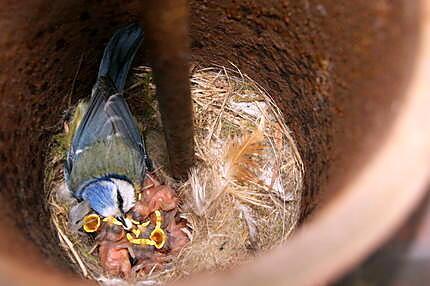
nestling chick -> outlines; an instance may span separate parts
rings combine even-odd
[[[132,269],[132,273],[136,273],[140,271],[147,273],[155,266],[160,267],[169,260],[167,255],[163,252],[159,252],[160,250],[163,251],[164,247],[162,245],[162,249],[157,248],[155,244],[151,243],[141,243],[137,244],[132,244],[132,251],[134,255],[135,264]],[[152,225],[140,229],[144,230],[138,234],[136,238],[145,240],[150,242],[151,236],[157,228],[157,226]],[[155,221],[153,224],[157,224]]]
[[[175,217],[173,214],[170,219],[167,215],[166,218],[166,223],[168,223],[167,228],[168,241],[169,243],[170,253],[173,255],[177,255],[189,241],[189,239],[187,235],[181,229],[186,227],[186,223],[182,221],[177,222]]]
[[[126,102],[122,95],[129,69],[143,37],[142,29],[135,23],[117,31],[110,40],[105,49],[99,69],[97,80],[93,88],[91,98],[85,112],[79,108],[76,116],[83,114],[82,118],[76,119],[79,123],[73,136],[64,169],[65,180],[69,189],[81,203],[73,208],[71,221],[76,222],[83,218],[91,209],[103,217],[114,217],[128,228],[125,215],[134,205],[136,200],[134,186],[142,184],[146,172],[152,168],[151,162],[146,152],[142,136]]]
[[[132,248],[134,249],[132,250],[137,251],[135,256],[139,258],[138,259],[136,265],[132,267],[132,272],[136,272],[143,271],[143,272],[148,273],[155,267],[159,267],[159,268],[163,269],[165,264],[171,260],[171,258],[167,255],[163,253],[155,252],[151,251],[147,249],[143,249],[142,246],[137,246]]]
[[[169,211],[175,209],[177,206],[178,200],[173,189],[166,185],[161,185],[147,189],[142,192],[142,199],[135,204],[133,211],[133,216],[138,219],[143,220],[156,210]]]
[[[126,240],[124,240],[125,236],[125,232],[123,228],[117,225],[105,223],[96,239],[99,246],[99,256],[101,264],[104,269],[108,274],[116,276],[121,275],[127,278],[131,272],[131,266],[128,249],[131,247],[130,243]]]

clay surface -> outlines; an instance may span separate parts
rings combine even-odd
[[[354,174],[378,147],[399,108],[413,57],[418,20],[416,6],[419,1],[358,1],[343,3],[331,0],[308,1],[214,1],[190,1],[190,21],[192,60],[203,65],[217,63],[226,66],[230,61],[258,82],[271,94],[284,113],[288,125],[293,131],[305,165],[305,192],[302,219],[306,218],[322,200],[328,198]],[[1,0],[0,5],[0,51],[0,166],[1,224],[10,226],[1,239],[21,239],[30,246],[12,247],[0,242],[0,252],[17,260],[31,259],[30,251],[24,251],[33,244],[52,262],[61,266],[66,261],[48,222],[48,213],[43,195],[43,172],[48,139],[62,128],[62,118],[69,105],[90,94],[103,48],[113,31],[124,23],[139,19],[139,9],[144,9],[140,1],[127,1],[127,5],[120,5],[120,1],[15,1]],[[137,64],[147,62],[144,49],[138,57]],[[81,58],[82,64],[73,83]]]

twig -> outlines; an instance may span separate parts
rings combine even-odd
[[[82,271],[84,277],[88,278],[88,272],[85,266],[85,265],[77,252],[74,248],[74,245],[62,231],[58,226],[57,229],[58,233],[67,245],[72,253]]]
[[[215,128],[218,124],[220,121],[226,104],[229,97],[230,93],[227,93],[222,104],[217,118],[216,119],[216,120],[212,126],[209,134],[207,138],[207,144],[209,145],[214,132]]]
[[[78,67],[75,73],[72,83],[71,89],[68,95],[68,105],[70,108],[72,101],[72,97],[75,91],[76,83],[78,77],[82,64],[84,56],[84,54],[81,54],[80,59],[78,65]]]

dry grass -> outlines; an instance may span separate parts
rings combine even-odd
[[[189,181],[183,184],[171,181],[166,170],[167,160],[161,125],[150,68],[141,67],[136,70],[128,90],[127,99],[145,134],[149,153],[155,163],[158,174],[163,181],[176,186],[181,202],[181,215],[188,220],[189,230],[185,230],[192,240],[175,259],[162,271],[154,270],[151,274],[139,278],[139,285],[155,284],[180,278],[195,272],[205,270],[213,271],[227,268],[251,258],[259,251],[263,251],[284,242],[295,228],[298,218],[302,185],[303,165],[293,139],[283,120],[281,113],[267,93],[253,81],[238,70],[219,67],[201,69],[193,73],[191,80],[194,111],[195,140],[197,163],[191,171]],[[87,236],[73,233],[67,227],[68,204],[55,195],[62,190],[61,163],[68,145],[63,134],[55,138],[46,174],[46,183],[53,224],[57,230],[62,246],[82,276],[94,279],[105,285],[118,282],[103,276],[96,257],[91,254],[93,239]]]
[[[47,194],[48,205],[51,213],[51,221],[52,225],[56,231],[60,242],[60,246],[64,249],[76,271],[80,273],[86,278],[96,279],[102,271],[96,257],[91,254],[92,250],[92,246],[95,240],[84,234],[76,233],[70,230],[68,223],[68,214],[71,206],[72,198],[68,199],[64,196],[65,190],[64,180],[62,171],[68,139],[67,134],[60,134],[55,136],[50,146],[51,150],[45,173],[45,190]]]
[[[236,70],[215,67],[202,69],[194,73],[192,79],[192,91],[194,106],[196,132],[195,136],[196,152],[199,161],[191,172],[189,183],[181,187],[181,196],[184,201],[182,210],[193,230],[193,239],[176,263],[175,270],[180,277],[194,271],[226,269],[253,256],[256,252],[269,249],[287,239],[296,226],[300,204],[300,193],[302,186],[303,166],[294,142],[282,118],[281,114],[269,96],[253,81]]]

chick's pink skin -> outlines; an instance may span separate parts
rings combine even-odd
[[[134,218],[140,221],[149,218],[153,226],[156,222],[155,211],[158,210],[163,211],[163,228],[168,236],[167,245],[160,250],[156,250],[153,246],[135,245],[132,246],[137,263],[132,267],[132,273],[136,273],[142,271],[147,273],[155,267],[163,270],[166,263],[172,259],[171,254],[178,253],[189,240],[185,233],[180,229],[186,225],[180,223],[176,223],[175,218],[178,201],[174,190],[170,187],[165,185],[161,185],[156,179],[148,175],[143,185],[142,198],[135,205],[132,213]],[[154,228],[148,228],[139,236],[147,237]]]
[[[131,270],[131,264],[129,259],[129,255],[128,248],[130,247],[130,243],[124,239],[125,235],[124,229],[120,226],[105,223],[102,228],[96,239],[99,245],[99,257],[101,264],[103,268],[108,274],[112,275],[117,276],[121,275],[125,277],[129,277]]]
[[[180,222],[178,223],[173,219],[172,219],[167,227],[168,238],[170,249],[172,254],[178,254],[182,249],[189,241],[189,239],[187,235],[182,231],[182,228],[186,227],[184,222]]]
[[[132,271],[136,273],[136,272],[143,271],[144,273],[148,273],[152,270],[154,266],[160,270],[160,269],[164,269],[166,263],[170,261],[171,259],[169,256],[163,253],[157,252],[141,252],[140,255],[136,254],[137,262],[135,266],[133,266]]]
[[[103,224],[99,234],[97,235],[96,240],[99,241],[105,241],[103,240],[112,241],[118,241],[122,240],[125,236],[125,230],[120,226],[112,224],[104,223]]]
[[[178,199],[176,198],[174,190],[168,186],[164,185],[160,185],[155,187],[149,188],[142,192],[142,199],[135,204],[134,208],[134,212],[138,214],[142,219],[147,217],[156,210],[169,211],[175,209],[177,206]]]
[[[131,272],[131,264],[129,259],[128,244],[125,242],[114,242],[105,240],[105,241],[100,242],[99,251],[99,255],[100,261],[104,270],[110,275],[117,276],[121,275],[126,278],[128,278]]]

